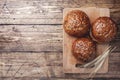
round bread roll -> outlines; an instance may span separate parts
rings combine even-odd
[[[72,49],[73,56],[78,60],[85,62],[88,62],[92,60],[96,57],[96,55],[95,50],[96,52],[96,46],[92,40],[88,38],[80,38],[78,39],[73,42]]]
[[[109,17],[100,17],[97,19],[96,20],[93,24],[91,31],[91,36],[93,39],[94,40],[97,42],[101,43],[104,42],[108,42],[112,40],[112,38],[113,40],[116,35],[117,31],[117,27],[114,21]]]
[[[66,33],[72,36],[78,37],[82,37],[83,36],[89,31],[90,23],[88,16],[83,12],[79,10],[73,10],[69,12],[67,12],[69,13],[65,16],[63,26]]]

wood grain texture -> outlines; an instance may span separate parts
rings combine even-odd
[[[75,79],[65,78],[60,78],[62,79],[58,78],[49,78],[49,79],[45,77],[46,78],[33,77],[25,77],[27,78],[16,77],[18,78],[14,78],[14,80],[84,80],[80,78],[79,79]],[[95,79],[91,79],[94,80],[119,80],[119,78],[93,78]],[[1,79],[9,80],[9,78],[0,78]]]
[[[100,1],[92,0],[48,0],[50,1],[46,0],[29,0],[31,1],[25,0],[1,0],[0,3],[0,24],[62,24],[62,17],[63,9],[66,8],[72,8],[89,7],[93,6],[96,7],[105,7],[110,8],[111,15],[112,19],[114,19],[118,25],[119,23],[120,25],[120,9],[119,9],[120,7],[119,0],[98,0]]]
[[[77,78],[79,78],[87,76],[83,74],[63,74],[62,53],[62,26],[62,21],[63,9],[66,8],[80,8],[81,6],[88,7],[105,7],[110,8],[111,19],[112,18],[118,24],[120,24],[120,0],[0,0],[0,80],[69,80],[80,80]],[[119,67],[120,55],[120,30],[119,28],[119,32],[115,40],[111,42],[111,45],[116,46],[117,46],[117,48],[110,56],[109,68],[109,72],[105,74],[97,74],[96,77],[98,80],[102,77],[109,80],[119,80],[120,78],[120,71]],[[117,26],[120,28],[120,25]]]
[[[0,51],[34,51],[38,52],[45,51],[47,52],[52,51],[62,51],[62,29],[61,25],[3,25],[1,26],[0,27],[0,49],[1,47]]]
[[[2,52],[4,53],[0,53],[0,61],[2,61],[0,67],[0,72],[2,72],[2,75],[0,75],[2,77],[11,77],[9,78],[20,77],[22,78],[27,77],[38,77],[43,78],[41,77],[52,78],[82,78],[87,76],[89,75],[83,74],[64,74],[63,71],[63,65],[62,61],[63,57],[62,58],[62,53],[58,52],[57,53],[53,52],[48,53],[46,54],[45,52],[37,53],[31,53],[33,52],[25,54],[26,53],[22,54],[19,52],[9,53],[5,52],[7,53]],[[120,78],[120,67],[119,69],[120,54],[118,53],[112,53],[110,54],[109,63],[109,71],[107,73],[103,74],[97,74],[96,77],[100,77],[113,78]]]
[[[63,36],[62,31],[63,33],[62,25],[0,25],[0,53],[1,51],[8,52],[8,51],[15,52],[15,51],[22,52],[43,52],[41,51],[50,52],[48,51],[62,52],[62,48]],[[112,45],[117,46],[117,49],[114,51],[120,51],[120,48],[118,44],[120,44],[120,32],[118,32],[118,34],[116,38],[112,43]]]
[[[3,77],[9,77],[8,80],[15,77],[21,77],[21,79],[24,75],[28,75],[25,77],[40,77],[41,79],[44,78],[46,79],[47,77],[46,71],[49,69],[50,69],[49,73],[51,74],[51,77],[66,78],[82,78],[79,76],[85,77],[85,75],[77,74],[65,74],[63,73],[62,58],[62,30],[63,32],[61,25],[1,25],[0,30],[0,36],[1,34],[0,41],[1,50],[0,53],[0,62],[1,60],[0,67],[0,76]],[[109,69],[110,72],[109,72],[104,75],[100,74],[95,77],[108,77],[106,78],[115,77],[119,77],[120,73],[118,72],[120,71],[118,66],[119,66],[120,55],[117,53],[112,53],[112,56],[110,56]],[[120,51],[120,48],[118,44],[120,44],[120,40],[116,38],[112,45],[117,46],[118,46],[117,51],[117,52]],[[48,60],[46,57],[44,56],[48,56]],[[37,58],[40,56],[41,56],[41,58]],[[2,66],[5,64],[7,66]],[[37,70],[35,69],[38,69],[38,72],[36,72]],[[42,73],[39,73],[39,69],[40,71]],[[43,63],[45,63],[45,67],[44,65]],[[44,60],[47,59],[47,61]],[[51,69],[52,67],[53,71]],[[114,51],[116,52],[116,50]],[[51,59],[52,57],[52,61]],[[32,61],[33,59],[33,63]],[[35,74],[34,72],[35,70]],[[29,75],[28,73],[29,71]],[[32,38],[34,39],[31,39]],[[56,60],[57,59],[59,60]]]

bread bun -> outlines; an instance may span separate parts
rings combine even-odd
[[[69,13],[65,16],[63,26],[66,33],[72,36],[79,37],[81,37],[85,35],[85,33],[86,35],[89,30],[90,24],[90,22],[88,17],[83,11],[77,10],[73,10],[69,12],[67,12]]]
[[[73,56],[78,60],[85,62],[88,62],[94,59],[96,55],[95,50],[96,52],[96,46],[92,40],[88,38],[80,38],[78,39],[73,42],[72,49]]]
[[[97,19],[96,20],[93,24],[92,26],[91,33],[92,38],[95,38],[92,40],[96,40],[95,41],[100,43],[103,42],[108,42],[114,39],[117,33],[117,27],[114,21],[109,17],[100,17]]]

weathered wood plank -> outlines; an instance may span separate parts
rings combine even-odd
[[[56,52],[51,52],[47,54],[44,53],[46,52],[42,52],[38,54],[39,53],[29,53],[21,54],[20,52],[10,53],[6,53],[2,52],[4,53],[0,53],[0,61],[2,64],[0,66],[0,72],[4,73],[2,74],[4,75],[0,75],[2,77],[11,77],[9,78],[20,77],[22,78],[27,77],[38,77],[43,78],[41,77],[50,78],[81,78],[86,77],[89,75],[83,74],[64,74],[63,72],[62,53],[60,52],[54,53]],[[109,69],[108,73],[102,74],[97,74],[96,77],[100,77],[113,78],[120,78],[120,67],[119,69],[120,54],[118,53],[112,53],[111,55],[110,53],[109,65]]]
[[[16,51],[20,51],[24,52],[31,51],[37,52],[46,51],[46,52],[53,51],[61,51],[62,53],[62,47],[63,35],[62,31],[63,33],[62,25],[0,25],[0,49],[1,47],[0,51],[10,51],[8,52],[13,51],[13,52]],[[118,34],[115,40],[112,44],[116,46],[117,44],[117,49],[114,51],[120,51],[120,48],[118,44],[120,44],[120,32],[118,32]]]
[[[116,9],[111,9],[111,14],[110,15],[113,20],[118,24],[120,24],[120,15],[119,17],[120,13],[120,8]]]
[[[84,80],[81,78],[77,79],[65,78],[51,78],[41,77],[43,78],[37,77],[28,77],[20,78],[22,77],[17,77],[13,79],[16,80]],[[94,78],[91,80],[119,80],[119,78]],[[12,78],[8,77],[4,77],[0,78],[0,80],[10,80]]]
[[[120,2],[116,0],[102,0],[98,1],[94,0],[48,0],[50,1],[46,0],[45,1],[41,0],[1,0],[0,3],[0,24],[62,24],[62,17],[63,9],[66,8],[76,8],[84,6],[85,7],[95,6],[98,7],[105,7],[110,8],[111,12],[111,17],[115,20],[117,24],[120,24],[120,16],[119,18],[120,10],[120,4],[119,4]]]
[[[53,53],[45,54],[44,52],[42,53],[29,53],[21,55],[22,54],[16,53],[11,54],[7,53],[3,53],[3,55],[1,52],[0,61],[2,60],[2,63],[4,63],[2,68],[0,68],[0,71],[3,71],[3,76],[9,76],[7,77],[11,76],[10,77],[14,76],[15,77],[19,76],[22,77],[27,76],[31,76],[35,77],[36,76],[43,77],[47,77],[47,75],[50,76],[62,76],[62,69],[61,71],[62,65],[62,53]],[[12,66],[9,71],[7,71],[11,64],[11,66]],[[20,66],[22,68],[19,70]],[[9,57],[8,56],[12,56],[10,57]],[[7,57],[9,58],[7,59]],[[18,69],[19,71],[17,71]],[[17,75],[16,73],[17,72]]]
[[[1,47],[0,51],[34,51],[39,52],[44,51],[48,52],[46,51],[62,51],[62,29],[61,25],[1,25],[0,28],[0,49]]]
[[[115,40],[114,39],[111,43],[110,41],[110,45],[111,45],[117,48],[113,51],[116,52],[120,52],[120,38]]]
[[[68,79],[62,78],[63,79],[57,78],[59,79],[55,78],[51,78],[41,77],[28,77],[20,78],[22,77],[17,77],[13,79],[16,80],[68,80]],[[4,77],[0,78],[0,80],[10,80],[12,78],[8,77]],[[70,80],[81,80],[79,79],[69,79]],[[117,80],[116,78],[115,80]]]
[[[12,80],[10,79],[17,80],[47,80],[51,79],[52,80],[80,80],[74,78],[81,78],[87,76],[83,74],[65,74],[63,73],[62,60],[62,30],[61,25],[0,25],[0,50],[3,51],[10,51],[8,52],[0,52],[0,80]],[[91,6],[102,7],[106,7],[110,8],[111,14],[112,19],[118,24],[120,24],[120,1],[118,0],[67,0],[0,0],[0,24],[62,24],[62,12],[64,8],[77,8],[83,6],[89,7]],[[113,43],[114,46],[118,46],[114,53],[110,54],[109,68],[109,72],[105,74],[98,74],[95,76],[101,79],[101,77],[105,77],[109,80],[113,80],[113,78],[119,78],[114,80],[118,80],[120,79],[120,71],[119,66],[120,56],[119,52],[120,50],[120,36],[118,33],[118,35],[114,42]],[[19,51],[17,52],[11,53],[13,52],[11,51]],[[33,53],[33,52],[37,52],[38,53]],[[119,53],[115,53],[116,51]]]

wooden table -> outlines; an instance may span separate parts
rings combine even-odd
[[[120,27],[120,0],[0,0],[0,80],[69,80],[80,80],[79,78],[85,77],[87,75],[85,74],[65,74],[63,73],[62,54],[63,53],[62,46],[63,36],[62,31],[63,31],[62,27],[62,23],[63,9],[66,8],[70,8],[89,7],[105,7],[110,8],[110,14],[112,19],[117,23],[118,27]],[[118,34],[115,40],[110,43],[113,46],[117,46],[117,49],[113,51],[109,58],[109,69],[108,73],[102,74],[98,74],[94,77],[98,80],[102,78],[103,79],[114,80],[112,79],[119,80],[120,78],[120,30],[118,30]]]

